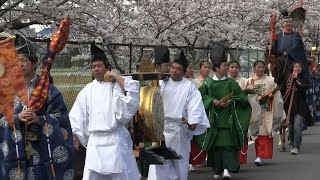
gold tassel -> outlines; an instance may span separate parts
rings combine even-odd
[[[51,168],[53,176],[54,177],[56,177],[54,167],[52,161],[51,161],[50,165],[51,163]]]

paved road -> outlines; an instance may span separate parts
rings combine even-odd
[[[291,149],[287,145],[287,152],[278,152],[276,148],[274,148],[274,156],[272,160],[266,161],[264,165],[260,167],[256,167],[254,164],[255,156],[254,144],[249,145],[248,156],[248,164],[242,165],[241,168],[240,173],[235,174],[231,174],[233,180],[320,180],[320,123],[316,123],[316,125],[308,128],[309,129],[303,132],[303,139],[302,143],[301,152],[299,155],[291,155],[289,151]],[[205,167],[204,168],[200,168],[196,171],[189,174],[189,180],[208,180],[213,179],[213,173],[211,168]],[[276,137],[274,143],[274,147],[277,147],[278,141],[278,137]]]

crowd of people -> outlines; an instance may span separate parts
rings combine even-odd
[[[249,141],[255,141],[256,158],[254,162],[257,166],[262,166],[265,159],[272,159],[274,135],[283,127],[287,127],[289,131],[288,139],[291,147],[291,154],[298,155],[301,150],[303,124],[308,113],[318,121],[320,116],[319,89],[319,65],[311,72],[306,66],[306,61],[300,53],[304,53],[300,35],[291,29],[292,20],[287,16],[284,20],[285,28],[273,46],[272,52],[277,52],[280,58],[289,61],[290,74],[284,83],[278,85],[272,76],[265,74],[267,66],[264,61],[258,60],[253,63],[253,77],[245,78],[240,76],[241,67],[239,61],[229,61],[224,46],[218,43],[211,44],[210,61],[201,61],[199,65],[199,76],[195,79],[193,73],[194,65],[188,62],[184,52],[180,50],[171,63],[169,48],[162,46],[155,47],[155,68],[157,72],[170,74],[170,78],[158,82],[164,107],[164,132],[165,144],[183,158],[177,160],[169,160],[163,165],[149,165],[148,180],[188,180],[189,162],[191,171],[196,166],[211,166],[214,172],[214,179],[231,179],[232,172],[239,172],[241,163],[247,163],[246,155]],[[30,179],[41,180],[45,179],[72,180],[74,175],[72,164],[74,158],[74,149],[77,150],[81,144],[87,148],[83,180],[139,180],[140,176],[133,150],[133,144],[128,129],[124,127],[133,117],[139,108],[140,98],[139,89],[141,84],[129,76],[122,76],[112,71],[105,52],[95,45],[91,43],[91,69],[94,80],[80,91],[72,108],[68,113],[61,94],[53,84],[49,84],[49,94],[42,108],[39,112],[24,108],[19,99],[15,99],[15,107],[14,121],[16,129],[11,128],[6,122],[6,118],[1,115],[0,128],[0,138],[1,148],[0,159],[1,179]],[[30,96],[39,78],[36,72],[38,61],[34,43],[21,36],[17,36],[16,46],[27,87]],[[105,81],[105,76],[109,77],[111,81]],[[292,46],[300,50],[292,50]],[[214,75],[210,76],[211,69]]]

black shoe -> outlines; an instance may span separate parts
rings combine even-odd
[[[255,165],[257,166],[261,166],[263,164],[260,162],[255,161]]]

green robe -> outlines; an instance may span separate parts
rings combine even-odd
[[[194,138],[196,142],[202,150],[208,150],[208,165],[216,166],[214,162],[210,164],[211,158],[210,152],[213,151],[212,153],[221,157],[218,159],[213,154],[214,161],[223,161],[224,158],[220,156],[226,157],[225,153],[216,153],[216,151],[221,151],[228,152],[233,151],[234,155],[233,157],[227,156],[228,157],[232,158],[231,163],[228,159],[229,165],[235,162],[234,167],[229,170],[236,171],[239,165],[237,165],[238,157],[236,153],[240,151],[243,146],[246,139],[251,113],[251,107],[246,96],[234,79],[230,78],[222,80],[214,80],[211,78],[207,78],[199,89],[202,96],[204,105],[211,127],[207,131],[207,132]],[[213,103],[213,99],[219,100],[231,93],[233,92],[231,103],[228,107],[224,108],[220,107],[215,107]],[[215,171],[220,171],[221,167],[217,169],[214,167]],[[223,163],[215,162],[219,164],[225,164]]]

